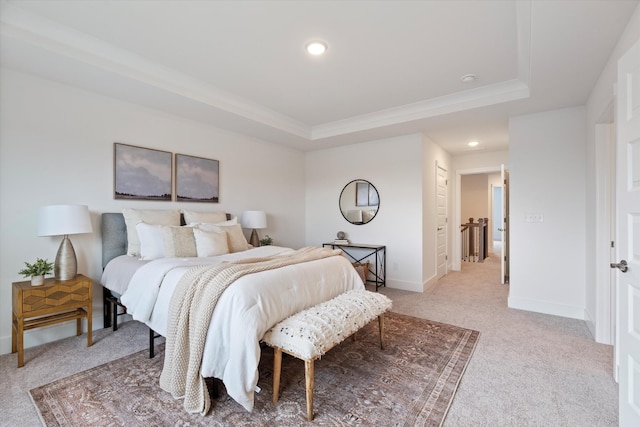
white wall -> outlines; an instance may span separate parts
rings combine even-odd
[[[101,275],[101,258],[99,216],[100,212],[114,212],[126,207],[157,209],[186,208],[197,210],[223,210],[238,216],[244,209],[263,209],[268,214],[268,229],[261,231],[261,237],[268,233],[278,245],[296,247],[304,246],[304,220],[305,180],[304,153],[173,116],[2,68],[0,75],[0,278],[0,353],[10,353],[11,323],[11,283],[23,279],[17,273],[25,262],[40,257],[54,259],[61,238],[36,236],[36,214],[41,205],[73,203],[86,204],[91,210],[94,234],[71,236],[78,256],[78,271],[94,279],[94,324],[97,329],[102,326],[101,287],[97,284]],[[113,200],[113,145],[118,142],[220,160],[220,203],[212,204]],[[33,330],[25,333],[25,346],[31,346],[73,334],[73,323]]]
[[[410,290],[421,290],[421,238],[421,140],[419,134],[409,136],[370,142],[310,152],[306,156],[306,245],[320,245],[325,242],[330,242],[335,238],[337,231],[344,231],[352,243],[387,245],[387,286]],[[366,179],[378,189],[380,203],[378,213],[372,221],[363,225],[349,224],[340,213],[338,201],[343,187],[353,179]]]
[[[311,152],[306,154],[306,245],[317,245],[332,241],[338,231],[344,231],[352,242],[387,245],[387,287],[422,292],[425,280],[435,275],[435,249],[425,256],[423,246],[423,215],[428,215],[430,226],[435,222],[435,205],[430,204],[434,213],[423,211],[423,185],[431,186],[428,192],[435,199],[435,158],[433,151],[437,152],[439,147],[435,148],[419,134],[406,136]],[[370,181],[377,188],[380,198],[380,206],[377,216],[369,223],[362,225],[349,224],[341,215],[338,203],[340,193],[345,185],[356,178]],[[430,166],[424,166],[426,157]],[[430,243],[435,247],[435,241],[431,238]]]
[[[469,218],[473,218],[474,223],[478,223],[478,218],[489,218],[490,209],[489,208],[489,201],[487,196],[489,191],[488,174],[471,174],[461,176],[461,215],[463,223],[469,222]]]
[[[610,190],[610,178],[611,166],[609,162],[612,152],[613,138],[609,138],[610,132],[607,125],[613,122],[613,111],[615,86],[617,79],[617,61],[632,45],[640,39],[640,6],[634,12],[591,93],[586,105],[587,113],[587,154],[586,209],[588,213],[586,221],[587,251],[586,297],[585,317],[588,326],[596,341],[613,345],[612,316],[614,299],[611,292],[613,286],[609,267],[610,257],[615,259],[615,255],[611,256],[609,247],[612,237],[609,230],[610,210],[611,201],[614,197]]]
[[[576,107],[511,118],[509,123],[510,143],[510,286],[509,307],[581,319],[584,319],[586,255],[585,240],[586,118],[585,107]],[[543,214],[543,222],[525,222],[525,214]]]

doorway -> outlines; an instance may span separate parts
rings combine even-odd
[[[466,223],[468,219],[463,213],[462,208],[462,184],[463,176],[482,174],[495,177],[492,182],[494,188],[501,187],[501,202],[503,206],[500,211],[502,218],[495,222],[493,212],[488,211],[496,211],[492,208],[494,196],[490,187],[486,188],[485,198],[487,205],[486,217],[490,218],[490,221],[503,228],[503,230],[498,230],[497,235],[494,231],[494,225],[489,224],[488,234],[491,236],[489,240],[490,245],[496,238],[501,240],[501,235],[505,233],[504,221],[508,216],[508,205],[505,203],[508,190],[503,188],[503,180],[500,175],[507,171],[504,171],[504,166],[498,165],[497,166],[472,169],[456,170],[455,192],[454,196],[455,202],[454,211],[455,223],[455,227],[452,227],[452,249],[453,259],[451,264],[453,270],[460,271],[462,264],[462,244],[461,239],[458,235],[461,224]],[[503,264],[508,262],[508,257],[505,258],[499,251],[495,256],[500,256]],[[506,245],[502,243],[501,251],[506,250]],[[487,177],[487,186],[489,186],[489,180]],[[503,273],[505,270],[503,265]]]

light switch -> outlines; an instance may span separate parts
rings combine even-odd
[[[526,213],[524,218],[525,222],[531,223],[538,222],[543,222],[544,218],[542,213]]]

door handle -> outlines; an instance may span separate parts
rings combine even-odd
[[[620,261],[620,263],[611,263],[610,266],[612,268],[617,268],[623,273],[627,272],[628,270],[628,268],[627,261],[623,259],[623,260]]]
[[[506,230],[503,228],[498,228],[498,231],[502,232]]]
[[[439,227],[438,226],[437,231],[439,231],[443,230],[443,227]]]

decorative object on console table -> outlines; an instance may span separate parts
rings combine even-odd
[[[55,261],[54,270],[55,278],[59,280],[67,280],[72,279],[76,276],[77,270],[77,261],[75,252],[68,235],[73,234],[77,234],[92,233],[92,227],[88,207],[84,205],[51,205],[40,208],[38,218],[38,236],[55,236],[62,235],[64,236],[57,253]]]
[[[346,233],[342,231],[338,231],[334,240],[334,243],[337,244],[349,244],[349,241],[346,237]]]
[[[37,287],[32,287],[29,281],[12,283],[12,353],[18,352],[18,367],[22,367],[24,363],[24,331],[36,328],[73,320],[76,320],[76,335],[80,336],[82,332],[82,318],[87,318],[87,346],[92,346],[92,293],[93,285],[92,280],[78,273],[73,279],[63,281],[51,278],[46,279],[44,285]]]
[[[267,228],[267,223],[266,214],[264,211],[254,210],[244,211],[242,214],[242,218],[241,222],[243,228],[253,229],[249,242],[252,246],[256,247],[260,247],[260,242],[256,229],[262,229]]]
[[[25,262],[25,268],[17,273],[22,275],[26,278],[31,278],[31,286],[40,286],[44,284],[44,276],[51,273],[53,269],[54,264],[45,259],[37,258],[35,262],[32,264]]]

